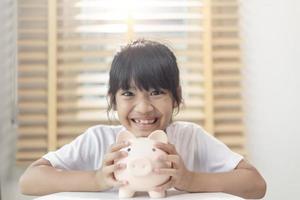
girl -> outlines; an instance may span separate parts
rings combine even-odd
[[[265,195],[266,184],[259,172],[240,155],[231,151],[228,147],[208,134],[198,125],[187,122],[172,122],[172,115],[182,102],[179,72],[174,54],[164,45],[153,41],[137,40],[123,48],[115,56],[111,65],[108,94],[110,102],[109,109],[116,110],[121,126],[112,126],[100,125],[92,127],[69,144],[54,152],[50,152],[30,165],[20,179],[21,193],[35,195],[42,195],[56,192],[71,191],[102,191],[126,184],[126,182],[118,182],[113,175],[114,171],[125,168],[127,166],[114,164],[114,160],[128,156],[125,152],[118,151],[131,144],[115,144],[117,134],[122,130],[127,129],[138,137],[145,137],[155,130],[166,130],[170,144],[157,143],[157,147],[169,154],[164,159],[172,163],[172,168],[156,170],[156,173],[166,174],[171,176],[169,181],[157,187],[157,191],[164,190],[172,187],[189,192],[224,192],[247,198],[261,198]]]

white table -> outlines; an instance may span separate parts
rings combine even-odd
[[[118,200],[118,193],[113,191],[109,191],[105,192],[67,192],[57,193],[36,198],[35,200],[115,200],[113,199]],[[167,194],[167,197],[162,199],[169,200],[243,200],[242,198],[235,196],[223,193],[187,193],[179,191],[173,190],[169,190]],[[137,192],[133,198],[128,198],[131,200],[148,200],[150,199],[148,195],[148,193],[138,192]],[[126,200],[128,199],[123,199]]]

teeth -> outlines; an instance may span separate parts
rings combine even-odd
[[[149,120],[143,120],[135,119],[133,120],[137,123],[144,124],[153,124],[155,121],[155,119]]]

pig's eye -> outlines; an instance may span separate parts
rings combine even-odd
[[[130,152],[131,150],[131,148],[127,148],[127,152]]]
[[[157,150],[154,148],[152,148],[152,151],[155,152]]]

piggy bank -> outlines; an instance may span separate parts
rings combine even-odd
[[[167,154],[165,152],[155,147],[155,142],[157,141],[167,143],[168,138],[164,131],[158,130],[153,132],[147,137],[135,137],[132,133],[128,131],[124,131],[120,133],[117,137],[117,143],[129,141],[131,145],[121,150],[122,151],[127,151],[128,155],[127,157],[120,160],[116,161],[116,163],[126,163],[126,169],[120,170],[115,171],[114,175],[117,180],[127,181],[128,184],[119,188],[119,198],[128,198],[132,197],[136,191],[148,191],[150,198],[160,198],[165,197],[166,192],[164,191],[158,192],[153,190],[155,186],[161,185],[169,180],[170,176],[161,174],[154,173],[152,169],[159,168],[170,168],[171,164],[169,162],[161,161],[158,156],[165,155]]]

